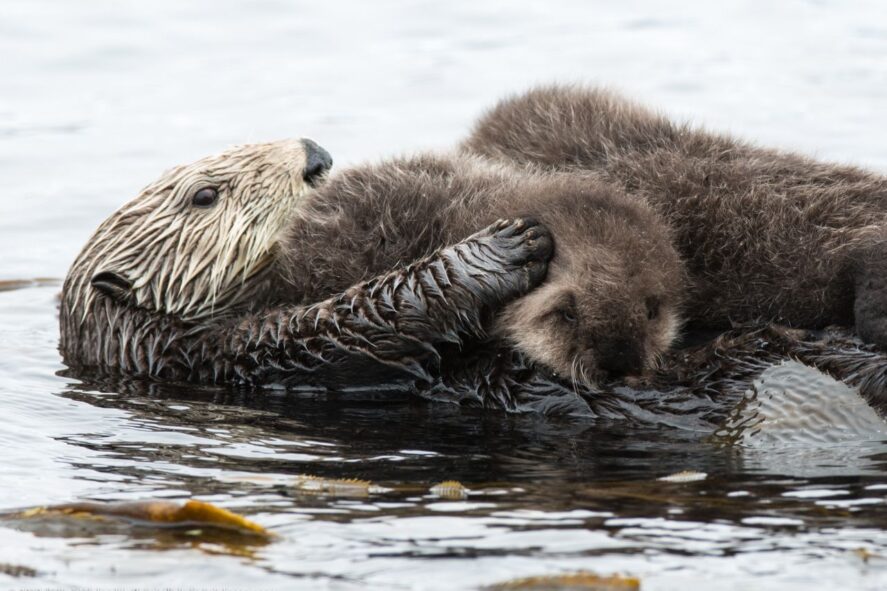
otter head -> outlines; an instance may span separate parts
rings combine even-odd
[[[516,348],[561,376],[594,387],[601,379],[640,375],[656,366],[679,332],[681,324],[680,310],[685,279],[684,267],[674,246],[668,226],[646,205],[609,188],[596,188],[576,192],[575,198],[546,199],[547,207],[533,213],[551,230],[555,240],[555,252],[543,284],[525,296],[509,304],[498,319],[497,328]]]
[[[279,236],[297,202],[322,178],[333,162],[327,152],[310,140],[289,140],[269,143],[239,146],[212,157],[172,169],[102,223],[76,259],[64,284],[61,313],[68,323],[82,324],[94,311],[95,302],[140,309],[148,314],[171,316],[185,322],[198,322],[241,305],[257,295],[256,287],[272,263]],[[63,348],[67,336],[63,321]]]

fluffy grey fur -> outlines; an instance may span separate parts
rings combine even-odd
[[[408,263],[446,244],[455,243],[499,217],[527,216],[542,222],[554,235],[555,250],[546,281],[531,293],[507,305],[497,319],[493,331],[536,363],[541,363],[566,378],[592,383],[606,374],[636,373],[654,366],[658,356],[667,350],[678,329],[683,283],[682,267],[667,226],[648,205],[628,197],[618,188],[581,175],[536,172],[524,173],[474,157],[459,155],[424,155],[357,167],[336,174],[306,200],[289,226],[285,246],[287,276],[293,290],[308,302],[323,298],[367,277]]]
[[[716,327],[761,319],[810,328],[831,324],[854,325],[864,340],[887,347],[887,178],[852,166],[821,162],[796,154],[761,148],[730,137],[679,124],[607,91],[573,86],[547,86],[503,101],[481,118],[463,146],[465,151],[525,166],[596,174],[647,200],[667,218],[677,235],[677,244],[688,265],[692,286],[686,311],[691,323]]]

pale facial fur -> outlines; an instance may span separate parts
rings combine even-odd
[[[66,281],[64,306],[72,317],[88,315],[99,292],[126,300],[128,304],[155,313],[173,315],[190,322],[216,315],[248,299],[255,290],[256,279],[270,266],[280,234],[297,204],[311,188],[304,175],[310,159],[306,146],[317,146],[297,139],[269,143],[239,146],[188,165],[173,168],[101,224],[74,263]]]

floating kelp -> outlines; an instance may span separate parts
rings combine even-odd
[[[861,547],[852,550],[852,553],[856,555],[864,564],[868,564],[871,561],[876,559],[880,560],[884,560],[887,556],[883,554],[875,552],[868,548]]]
[[[196,500],[189,500],[182,504],[168,501],[142,501],[111,503],[91,502],[81,502],[34,508],[7,514],[2,517],[4,521],[17,523],[34,522],[41,522],[57,529],[61,522],[72,520],[79,522],[130,522],[141,526],[148,525],[166,527],[187,528],[190,536],[199,528],[216,528],[234,532],[238,534],[268,539],[272,538],[273,534],[258,524],[242,516],[212,504]]]
[[[602,577],[593,573],[581,571],[575,573],[521,578],[485,587],[490,591],[510,591],[514,590],[527,591],[570,591],[574,590],[591,591],[640,591],[640,580],[635,577],[616,575]]]

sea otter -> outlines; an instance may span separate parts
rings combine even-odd
[[[142,377],[209,384],[281,384],[285,386],[342,389],[380,386],[412,388],[414,383],[433,380],[440,357],[437,347],[481,335],[486,314],[542,282],[553,247],[549,231],[531,219],[515,218],[476,226],[481,230],[414,260],[395,271],[389,269],[316,302],[301,306],[279,275],[281,236],[295,209],[331,166],[331,157],[314,142],[304,140],[242,146],[170,171],[100,225],[76,259],[64,283],[60,308],[60,349],[66,363],[80,372]]]
[[[531,216],[551,231],[556,245],[545,282],[528,294],[509,303],[496,318],[490,332],[534,361],[566,378],[593,383],[605,377],[640,374],[653,367],[678,334],[684,278],[669,228],[651,208],[615,186],[585,175],[519,171],[475,157],[456,154],[427,154],[387,160],[338,172],[306,198],[289,225],[285,241],[286,269],[292,293],[303,294],[305,303],[325,298],[354,282],[417,259],[446,244],[456,243],[499,217]]]
[[[292,330],[297,304],[324,321],[330,301],[359,301],[368,306],[388,306],[373,282],[394,285],[428,318],[387,316],[402,359],[387,353],[386,364],[411,365],[414,374],[426,378],[427,363],[411,359],[416,355],[437,359],[439,346],[489,329],[485,313],[536,286],[536,274],[518,285],[510,266],[531,243],[540,253],[537,263],[547,261],[548,230],[554,230],[558,246],[543,287],[507,305],[490,328],[533,360],[564,376],[590,383],[607,375],[637,374],[653,366],[677,333],[683,282],[680,262],[667,227],[649,207],[622,194],[618,188],[573,175],[518,173],[475,157],[439,155],[399,159],[347,170],[312,188],[312,178],[299,176],[306,158],[328,163],[329,157],[314,143],[283,143],[244,147],[171,171],[104,223],[75,262],[64,288],[61,347],[67,362],[171,379],[265,383],[284,379],[264,366],[264,356],[249,349],[265,330],[275,337],[266,344],[279,354],[267,363],[311,369],[307,384],[320,384],[318,360],[326,361],[325,350],[300,325],[294,334],[278,335],[282,325]],[[342,331],[335,345],[350,337],[351,369],[345,371],[341,359],[335,363],[338,387],[380,353],[379,332],[354,310],[354,319],[332,318]],[[503,260],[503,238],[493,229],[481,238],[475,233],[502,218],[537,221],[519,250]],[[446,246],[477,247],[463,263],[469,275],[445,277],[416,267],[416,261],[446,258]],[[297,343],[285,364],[282,340]],[[425,341],[414,334],[423,322],[429,325]],[[454,330],[450,315],[466,321]],[[224,330],[234,335],[218,345]],[[454,263],[439,270],[451,274]]]
[[[615,395],[601,397],[599,388],[555,376],[505,340],[485,337],[486,316],[543,281],[553,242],[544,227],[531,220],[502,221],[410,265],[401,265],[314,304],[298,304],[317,293],[334,291],[345,276],[366,273],[365,266],[384,268],[388,261],[361,260],[379,253],[396,257],[397,250],[373,250],[401,231],[420,226],[434,233],[433,244],[452,239],[434,221],[448,208],[429,201],[425,192],[438,183],[483,187],[487,183],[476,178],[454,179],[446,161],[427,156],[423,169],[443,168],[416,181],[409,164],[366,166],[324,184],[323,179],[332,159],[312,141],[249,145],[170,171],[101,225],[76,260],[64,285],[61,304],[61,352],[74,373],[84,378],[138,377],[210,384],[284,385],[292,388],[359,389],[403,388],[431,399],[524,411],[619,417],[625,400],[644,412],[694,414],[714,424],[730,406],[722,402],[747,390],[750,378],[769,364],[792,356],[858,386],[875,408],[884,409],[885,357],[836,332],[822,336],[772,327],[734,333],[703,347],[666,353],[661,369],[645,379],[642,390],[613,389],[619,381],[600,384]],[[324,240],[331,229],[349,230],[342,217],[327,216],[337,194],[345,196],[342,214],[381,202],[386,184],[403,182],[401,195],[413,194],[419,207],[406,210],[416,216],[394,226],[370,206],[367,219],[351,218],[356,225],[373,223],[353,252],[341,239],[325,243],[340,249],[324,253]],[[301,286],[305,294],[295,294],[291,275],[301,260],[327,263],[305,275],[327,283]],[[304,259],[298,255],[292,234],[299,225],[321,231],[319,242],[304,241]],[[504,184],[501,196],[509,195],[511,172],[494,167]],[[371,189],[367,204],[348,203],[363,188]],[[322,188],[327,197],[304,205],[315,186]],[[547,182],[548,175],[531,175],[533,184]],[[521,189],[516,194],[535,199],[533,190]],[[301,221],[292,221],[292,210],[301,211]],[[427,242],[415,250],[433,250]]]
[[[678,248],[686,260],[691,281],[686,313],[690,325],[723,328],[735,322],[766,320],[810,329],[831,324],[853,326],[865,341],[887,347],[887,178],[852,166],[824,163],[796,154],[757,147],[743,141],[679,124],[607,91],[576,86],[546,86],[502,101],[481,118],[461,147],[467,152],[534,168],[594,173],[655,205],[676,231]]]

